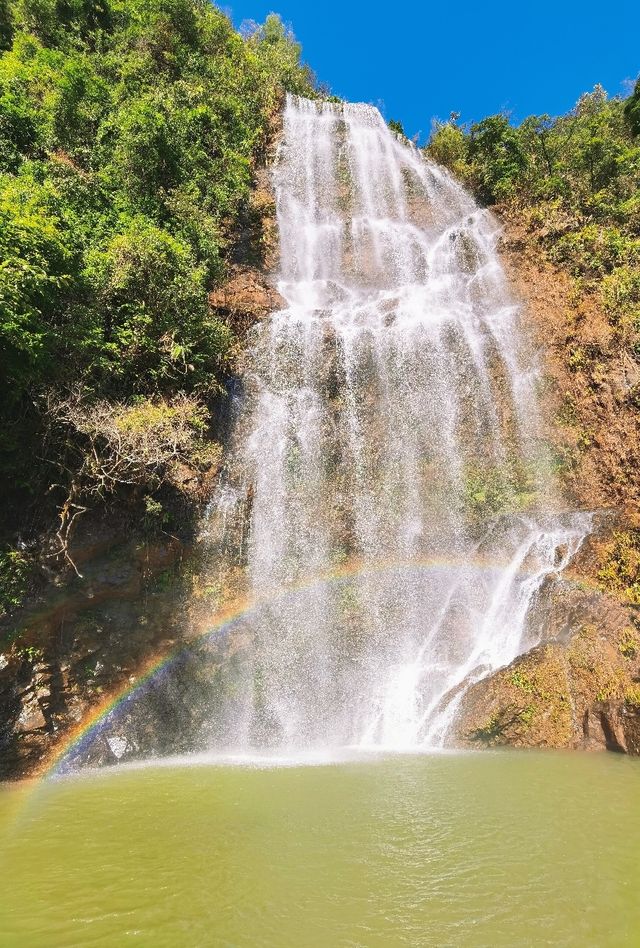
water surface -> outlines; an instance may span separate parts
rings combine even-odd
[[[0,912],[3,946],[234,946],[288,948],[342,946],[599,946],[640,945],[640,765],[620,756],[505,753],[383,757],[318,766],[266,768],[176,764],[116,770],[60,780],[37,789],[5,788],[0,793]]]

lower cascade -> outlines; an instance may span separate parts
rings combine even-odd
[[[464,688],[537,643],[543,633],[543,592],[574,555],[591,526],[587,513],[567,513],[556,493],[537,411],[535,360],[519,328],[519,308],[510,296],[495,248],[497,229],[492,219],[450,177],[389,130],[378,111],[369,105],[314,102],[289,96],[275,178],[281,256],[278,289],[287,305],[254,328],[246,356],[241,389],[236,395],[229,461],[211,503],[205,531],[212,573],[221,585],[240,575],[255,606],[242,618],[232,648],[216,673],[216,698],[208,716],[205,745],[220,751],[310,752],[342,747],[403,749],[443,746]]]

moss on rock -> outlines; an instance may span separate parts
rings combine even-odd
[[[562,602],[569,611],[592,620],[572,623],[568,631],[555,628],[553,614],[548,617],[548,628],[559,633],[555,640],[539,645],[492,675],[472,685],[463,697],[455,727],[454,738],[460,747],[499,746],[609,749],[636,754],[640,752],[640,640],[632,611],[605,596],[575,589]]]

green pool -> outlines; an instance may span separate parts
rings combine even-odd
[[[275,946],[279,948],[381,946],[624,946],[640,946],[640,762],[612,755],[503,752],[384,757],[314,766],[261,767],[179,763],[102,772],[33,787],[4,787],[0,792],[0,944],[4,946]]]

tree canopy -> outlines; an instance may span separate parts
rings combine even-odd
[[[248,208],[255,167],[263,152],[285,90],[314,95],[314,77],[301,62],[299,45],[275,14],[239,36],[226,16],[206,0],[0,0],[0,410],[1,472],[11,487],[33,483],[35,457],[43,455],[40,397],[45,392],[81,387],[88,398],[172,397],[178,390],[205,396],[218,388],[232,345],[231,332],[208,307],[208,292],[221,279]]]

